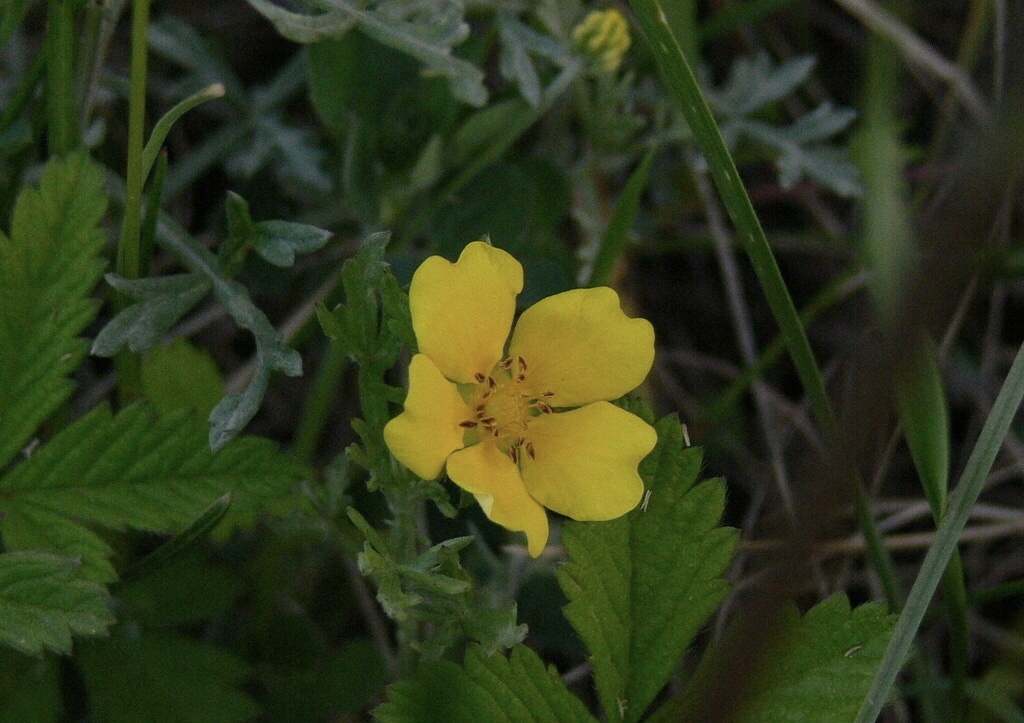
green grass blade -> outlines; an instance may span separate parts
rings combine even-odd
[[[189,111],[207,101],[222,97],[225,93],[225,86],[221,83],[216,83],[205,88],[183,100],[162,116],[154,126],[149,139],[145,145],[142,156],[142,177],[144,181],[148,177],[166,138],[174,123]]]
[[[647,182],[654,154],[653,150],[648,152],[631,175],[614,209],[610,220],[601,238],[601,244],[593,264],[588,286],[592,287],[610,284],[616,264],[627,244],[629,232],[636,217],[640,199]]]
[[[833,417],[820,372],[802,325],[765,235],[710,109],[704,99],[696,78],[668,25],[658,0],[631,0],[631,5],[648,39],[663,79],[682,111],[698,145],[708,162],[710,171],[772,310],[815,416],[825,429],[831,428]]]
[[[870,723],[876,719],[905,660],[936,588],[950,559],[1004,438],[1024,398],[1024,344],[1019,350],[953,494],[950,499],[947,513],[939,526],[935,540],[927,555],[901,614],[888,648],[857,718],[857,723]]]

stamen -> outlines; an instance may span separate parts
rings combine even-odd
[[[551,391],[546,391],[540,394],[541,398],[549,399],[555,396],[555,393]]]
[[[531,460],[536,460],[536,455],[534,446],[532,442],[526,442],[525,447],[527,454]]]
[[[487,380],[489,392],[494,392],[497,388],[497,384],[493,377],[487,376]]]
[[[550,414],[554,411],[550,405],[543,401],[538,399],[534,403],[534,404],[538,410],[545,414]]]
[[[478,426],[478,422],[470,420],[465,420],[467,421],[460,422],[458,426],[462,428],[474,428]]]
[[[519,464],[519,450],[517,446],[512,446],[509,450],[509,454],[514,464]]]
[[[496,420],[494,417],[480,417],[480,421],[484,426],[488,427],[492,427]]]
[[[517,356],[517,362],[520,372],[525,373],[528,367],[526,360],[521,356]]]
[[[511,367],[513,363],[513,359],[510,357],[503,360],[499,363],[500,368],[507,370]]]
[[[477,382],[481,383],[485,381],[486,377],[484,374],[477,372],[474,376]]]

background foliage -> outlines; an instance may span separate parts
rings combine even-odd
[[[1021,263],[1024,17],[1015,4],[981,0],[912,6],[883,0],[592,3],[579,0],[242,0],[204,4],[183,0],[11,0],[0,5],[0,590],[0,721],[482,720],[1023,721],[1020,409],[1024,388]],[[404,286],[426,255],[450,257],[485,235],[526,267],[522,306],[577,285],[614,285],[630,312],[655,323],[659,356],[644,388],[619,403],[655,424],[659,445],[640,467],[647,491],[640,508],[611,523],[556,522],[552,544],[537,561],[444,480],[419,480],[389,457],[381,431],[404,398],[403,366],[415,344]],[[576,30],[592,10],[621,10],[633,42],[628,49]]]

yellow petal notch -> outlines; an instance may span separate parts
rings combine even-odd
[[[472,383],[477,374],[488,374],[502,356],[515,311],[515,300],[523,285],[523,268],[509,253],[480,241],[468,244],[454,264],[439,256],[432,256],[425,260],[415,273],[410,287],[410,306],[413,326],[420,352],[430,357],[446,378],[461,383]]]
[[[556,407],[575,407],[601,400],[614,400],[641,385],[652,365],[654,357],[654,334],[652,325],[645,319],[629,317],[622,311],[617,293],[608,287],[572,290],[542,299],[523,313],[517,324],[510,343],[510,357],[523,357],[530,368],[523,388],[538,396],[546,392],[555,393],[548,403]]]
[[[640,418],[607,402],[597,402],[572,411],[539,416],[531,424],[528,435],[535,454],[522,456],[521,465],[523,480],[530,495],[546,507],[577,520],[610,520],[629,512],[639,503],[643,492],[643,483],[637,471],[640,461],[654,448],[657,438],[655,430]]]

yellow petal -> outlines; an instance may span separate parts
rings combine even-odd
[[[458,425],[472,416],[454,384],[445,379],[431,360],[422,353],[412,357],[409,368],[409,390],[402,413],[387,423],[384,429],[384,439],[391,452],[398,460],[421,478],[432,479],[439,475],[449,454],[463,447],[464,428]]]
[[[553,407],[581,406],[595,401],[615,399],[639,386],[650,370],[654,356],[654,333],[651,324],[643,318],[632,319],[622,312],[617,293],[606,287],[572,290],[543,299],[525,311],[517,323],[510,344],[510,357],[522,356],[529,365],[523,390],[537,395],[549,391],[556,395],[548,401]]]
[[[458,261],[454,264],[439,256],[432,256],[425,260],[415,273],[410,287],[410,305],[413,326],[420,352],[430,357],[444,376],[456,382],[472,383],[476,373],[488,374],[495,363],[501,360],[515,311],[515,300],[523,285],[523,268],[511,255],[484,242],[472,242],[465,247]]]
[[[486,441],[453,453],[449,459],[447,467],[448,475],[457,485],[474,494],[488,518],[506,528],[515,531],[525,531],[527,538],[530,556],[538,557],[546,545],[549,532],[547,516],[543,508],[527,492],[517,466],[491,442]]]
[[[526,438],[533,445],[534,456],[521,455],[522,476],[529,494],[546,507],[577,520],[610,520],[627,513],[637,505],[643,493],[643,483],[637,471],[638,464],[654,447],[657,437],[655,430],[641,419],[607,402],[597,402],[569,412],[542,415],[532,420]]]

